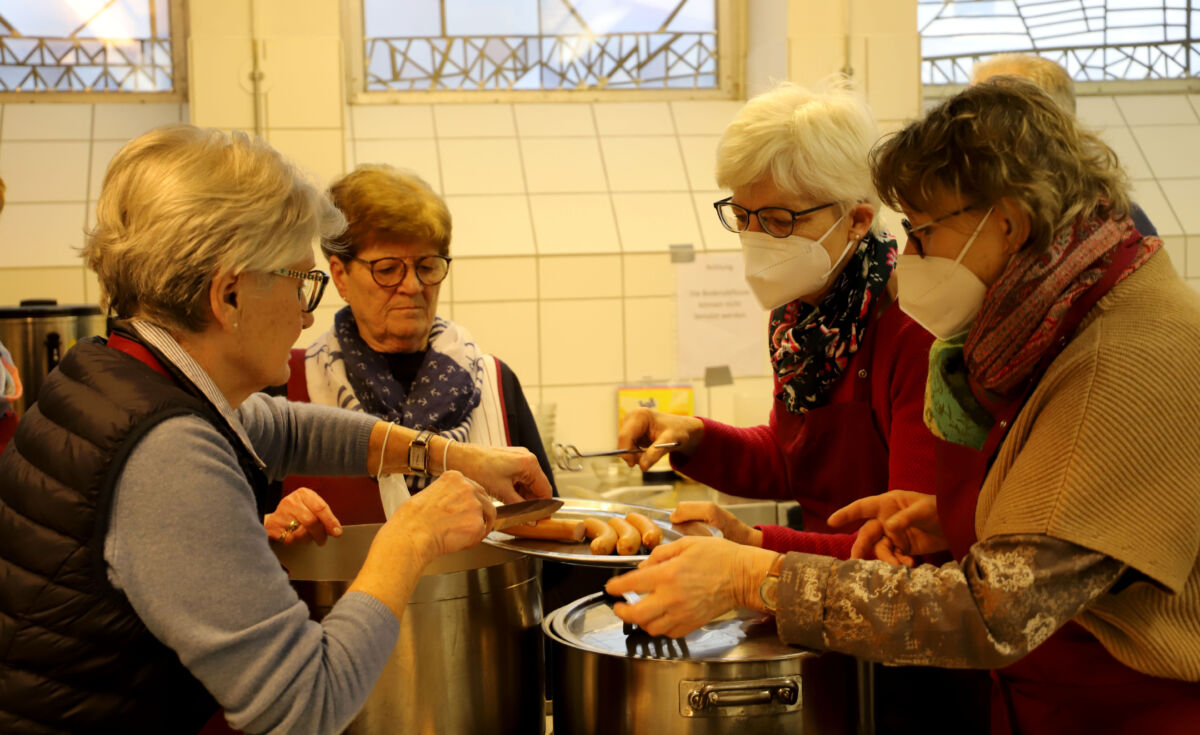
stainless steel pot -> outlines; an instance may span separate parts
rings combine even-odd
[[[400,732],[445,735],[491,733],[541,734],[545,730],[543,640],[538,626],[541,621],[540,560],[515,553],[482,545],[436,560],[424,572],[406,608],[397,645],[361,712],[345,732],[353,735]],[[324,617],[356,576],[380,524],[348,525],[340,538],[330,538],[325,545],[274,546],[295,587],[317,621]]]
[[[553,647],[554,704],[553,711],[554,735],[712,734],[854,733],[859,716],[856,664],[852,658],[793,649],[778,642],[773,619],[750,611],[736,611],[678,640],[649,636],[637,630],[629,631],[598,593],[556,610],[543,619],[542,629]]]
[[[24,390],[21,398],[11,402],[16,413],[21,416],[34,401],[46,376],[77,341],[86,337],[106,335],[106,319],[99,307],[92,305],[59,305],[55,300],[30,300],[21,302],[20,307],[0,307],[0,340],[10,352],[20,375]]]

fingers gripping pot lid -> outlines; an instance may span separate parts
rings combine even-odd
[[[858,706],[857,665],[853,659],[835,654],[821,654],[780,644],[773,618],[748,610],[736,610],[679,639],[651,636],[617,618],[603,594],[597,593],[555,610],[544,618],[542,628],[555,653],[551,656],[555,684],[554,733],[560,735],[635,733],[732,733],[750,735],[761,733],[854,733]]]

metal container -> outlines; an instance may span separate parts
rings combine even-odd
[[[444,735],[476,735],[480,733],[543,733],[545,728],[543,641],[539,626],[541,621],[540,560],[520,554],[484,545],[436,559],[424,572],[403,615],[398,642],[366,704],[345,732],[351,735],[405,732]],[[380,524],[345,525],[342,537],[330,538],[322,548],[312,544],[293,546],[273,545],[296,590],[319,621],[345,592],[359,570]]]
[[[21,416],[35,400],[45,378],[72,346],[81,339],[92,336],[106,336],[106,318],[98,307],[93,305],[59,305],[53,300],[26,300],[18,307],[0,307],[0,341],[11,352],[25,391],[21,398],[11,402],[16,413]]]
[[[747,610],[735,611],[680,639],[649,636],[618,619],[599,593],[558,609],[547,616],[541,626],[553,649],[554,704],[553,709],[553,735],[713,734],[854,733],[861,718],[855,659],[795,649],[779,643],[773,618]]]

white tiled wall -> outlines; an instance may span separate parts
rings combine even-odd
[[[186,116],[182,104],[22,104],[0,105],[0,174],[7,185],[7,204],[0,218],[0,304],[12,305],[29,298],[55,298],[61,303],[93,303],[99,299],[94,278],[86,273],[78,256],[108,161],[126,140],[158,125],[185,120]]]
[[[1146,212],[1158,231],[1175,266],[1200,291],[1200,218],[1195,204],[1200,196],[1200,95],[1174,94],[1108,96],[1106,97],[1080,97],[1077,106],[1080,120],[1098,130],[1103,138],[1113,147],[1132,180],[1134,199]]]
[[[640,103],[352,106],[347,113],[347,163],[384,162],[415,169],[446,197],[455,218],[452,274],[441,291],[440,312],[470,328],[484,346],[515,368],[533,404],[552,402],[557,406],[557,438],[586,446],[606,447],[615,437],[615,388],[624,381],[675,378],[674,271],[667,254],[669,244],[690,243],[699,251],[731,250],[737,241],[718,225],[710,203],[722,196],[713,183],[712,158],[718,135],[738,108],[738,102],[652,102]],[[109,159],[125,140],[155,125],[187,119],[182,104],[10,104],[0,107],[0,172],[8,186],[8,206],[0,218],[0,305],[46,295],[67,302],[95,302],[95,279],[83,271],[77,253]],[[1113,144],[1133,180],[1136,198],[1158,228],[1178,269],[1200,289],[1200,284],[1200,160],[1200,94],[1081,97],[1078,116]],[[763,420],[770,405],[765,356],[762,376],[710,391],[698,384],[697,411],[741,424]],[[326,329],[342,302],[330,288],[313,330]]]

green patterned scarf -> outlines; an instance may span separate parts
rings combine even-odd
[[[934,435],[943,440],[981,450],[993,423],[993,418],[977,400],[968,384],[964,353],[967,331],[945,340],[939,339],[933,342],[930,349],[930,359],[924,406],[924,422]]]

